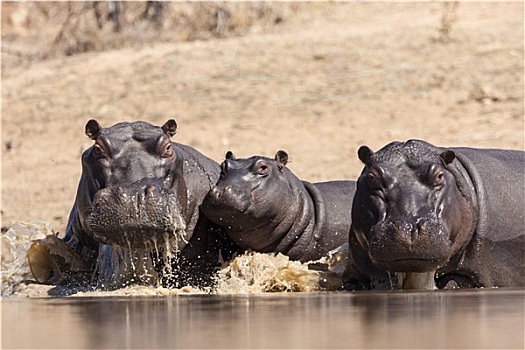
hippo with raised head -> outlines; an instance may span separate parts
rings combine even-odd
[[[202,206],[203,213],[214,222],[223,226],[229,236],[239,247],[265,253],[272,252],[279,252],[288,256],[293,260],[304,262],[320,259],[332,250],[347,242],[350,223],[351,200],[355,191],[355,181],[333,181],[313,184],[299,179],[286,167],[288,156],[285,151],[278,151],[274,159],[258,156],[242,159],[236,159],[232,152],[227,152],[225,161],[221,165],[221,172],[219,180],[204,199]]]
[[[120,123],[108,128],[102,128],[96,120],[89,120],[84,131],[95,143],[82,154],[82,173],[74,205],[70,215],[64,240],[79,256],[89,266],[108,282],[115,281],[115,275],[122,273],[122,266],[132,267],[147,277],[134,275],[132,281],[120,281],[119,284],[130,284],[134,282],[156,281],[148,277],[157,272],[163,285],[180,287],[187,284],[200,286],[208,284],[213,270],[225,259],[238,250],[220,227],[204,217],[199,208],[204,197],[217,181],[220,171],[219,165],[189,146],[172,142],[171,137],[176,134],[177,123],[171,118],[161,128],[145,122]],[[33,271],[38,271],[37,254],[29,255],[29,261],[35,261]]]
[[[375,153],[365,145],[358,150],[358,156],[365,166],[358,180],[352,211],[352,227],[349,238],[351,252],[345,278],[346,289],[369,289],[374,287],[416,289],[525,286],[525,155],[523,151],[463,148],[439,148],[420,140],[410,140],[404,143],[394,141]]]

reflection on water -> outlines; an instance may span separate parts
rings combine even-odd
[[[19,283],[30,276],[25,254],[30,241],[28,231],[42,232],[41,226],[20,226],[11,236],[7,235],[13,257],[10,261],[2,256],[2,296],[11,296],[1,300],[2,322],[2,348],[58,349],[93,348],[476,348],[524,348],[525,289],[502,289],[412,292],[406,291],[364,292],[256,293],[264,291],[297,290],[314,290],[316,281],[307,266],[293,264],[283,256],[271,257],[259,254],[248,254],[219,273],[219,294],[210,295],[190,289],[166,290],[153,287],[136,287],[105,292],[95,291],[84,293],[73,291],[53,294],[49,286]],[[74,296],[58,298],[23,298],[23,296],[62,295]]]
[[[524,325],[525,289],[495,289],[491,290],[472,290],[409,292],[403,291],[371,292],[289,293],[249,295],[184,295],[164,297],[24,299],[12,298],[2,300],[2,348],[252,348],[519,348],[524,349]]]

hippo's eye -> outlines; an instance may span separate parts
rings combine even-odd
[[[259,173],[257,174],[264,175],[268,174],[269,170],[268,166],[264,163],[263,162],[261,165],[260,164],[257,171]]]
[[[370,171],[367,175],[367,179],[369,188],[374,189],[378,189],[382,188],[382,180],[379,174],[378,174],[374,171]]]
[[[106,157],[107,155],[106,151],[104,150],[102,146],[96,143],[93,147],[93,153],[95,157],[95,158],[100,159]]]
[[[428,174],[428,181],[431,186],[437,187],[442,186],[445,182],[445,176],[444,172],[445,170],[441,165],[437,164],[432,164],[429,169]]]
[[[171,142],[168,142],[164,147],[163,151],[161,155],[164,158],[168,158],[172,156],[173,154],[173,150]]]
[[[92,147],[92,152],[94,156],[97,160],[101,160],[110,157],[112,154],[112,142],[107,138],[103,136],[99,136],[96,141]]]
[[[168,136],[165,133],[157,138],[154,151],[156,152],[156,154],[163,158],[170,158],[172,157],[174,153],[172,143]]]

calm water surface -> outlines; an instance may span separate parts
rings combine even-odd
[[[497,289],[490,290],[433,291],[425,292],[390,291],[386,292],[268,294],[260,295],[184,295],[169,297],[136,297],[31,299],[13,298],[3,299],[1,303],[2,319],[2,348],[29,348],[33,349],[54,348],[331,348],[524,348],[525,289]]]

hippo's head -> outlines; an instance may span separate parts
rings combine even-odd
[[[184,241],[184,222],[182,218],[186,209],[186,190],[184,181],[180,177],[182,164],[178,157],[176,148],[170,138],[176,133],[177,123],[171,118],[161,128],[145,122],[120,123],[108,128],[102,128],[96,120],[90,120],[86,126],[86,135],[94,140],[94,144],[83,153],[82,160],[83,171],[77,198],[78,215],[82,228],[98,242],[132,248],[139,248],[159,246],[170,241]]]
[[[283,151],[278,151],[274,159],[258,156],[242,159],[236,159],[232,152],[228,151],[225,160],[221,165],[221,173],[218,181],[205,198],[201,206],[204,213],[210,220],[224,227],[234,242],[244,249],[250,248],[260,251],[268,251],[280,237],[272,237],[276,231],[272,227],[272,223],[277,224],[286,212],[294,209],[285,207],[287,200],[293,198],[292,189],[287,178],[290,172],[285,168],[289,156]]]
[[[377,266],[389,272],[412,272],[416,273],[431,272],[446,264],[462,237],[457,237],[464,222],[463,199],[459,193],[454,175],[446,168],[455,160],[455,153],[450,150],[441,151],[426,142],[415,140],[411,140],[405,143],[393,142],[376,153],[364,145],[358,151],[359,158],[366,165],[358,180],[357,189],[353,204],[352,217],[354,231],[358,242],[368,254],[371,261]]]

